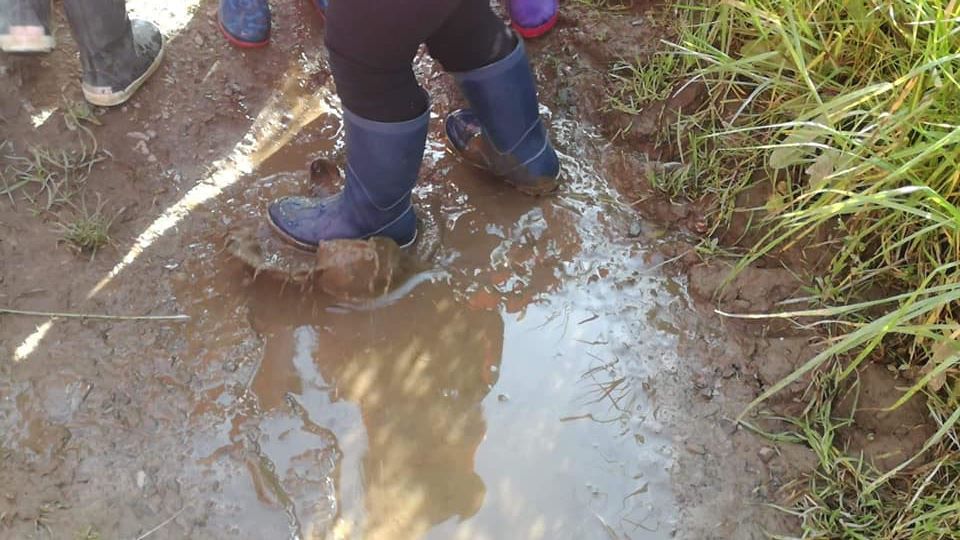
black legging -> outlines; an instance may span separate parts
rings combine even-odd
[[[327,13],[326,42],[338,94],[344,107],[363,118],[381,122],[399,122],[413,119],[425,112],[428,105],[427,93],[419,86],[412,69],[412,62],[421,44],[426,43],[430,54],[448,71],[459,72],[480,68],[508,55],[516,46],[514,35],[491,9],[488,0],[331,0]]]

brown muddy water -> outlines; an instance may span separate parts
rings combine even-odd
[[[461,164],[445,152],[438,132],[432,133],[417,200],[428,230],[419,249],[407,254],[416,264],[382,297],[345,301],[262,275],[256,277],[221,251],[218,236],[192,246],[197,255],[177,295],[190,305],[189,348],[199,365],[223,362],[237,374],[237,384],[212,383],[192,413],[194,458],[219,489],[209,515],[237,538],[277,538],[278,530],[292,538],[446,539],[669,538],[675,533],[677,514],[670,476],[674,450],[664,431],[656,389],[649,383],[657,373],[677,369],[675,312],[687,306],[680,286],[655,268],[661,260],[644,247],[635,218],[587,162],[598,141],[585,128],[554,118],[560,147],[569,152],[563,158],[567,182],[560,195],[543,199],[528,198]],[[340,149],[338,118],[322,117],[260,167],[260,174],[212,212],[209,222],[234,225],[280,185],[306,187],[305,165],[315,157],[335,158]]]

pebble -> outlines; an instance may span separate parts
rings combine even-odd
[[[147,478],[145,471],[141,470],[136,473],[136,483],[138,488],[142,489],[145,487]]]
[[[505,394],[499,394],[498,397],[498,401],[502,402],[506,402],[509,401],[509,396]]]
[[[765,463],[769,463],[776,455],[776,450],[771,447],[762,447],[758,452],[760,459]]]
[[[697,455],[707,455],[707,448],[703,444],[696,443],[689,441],[685,441],[684,445],[687,451]]]
[[[635,222],[630,224],[629,229],[627,234],[628,238],[636,238],[642,235],[642,227],[639,222]]]

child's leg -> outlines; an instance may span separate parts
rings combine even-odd
[[[330,3],[327,13],[326,42],[337,90],[345,109],[367,119],[383,122],[395,122],[409,120],[420,115],[426,110],[428,101],[425,93],[416,80],[411,64],[421,44],[441,26],[458,5],[458,0],[342,0]]]
[[[269,206],[269,217],[276,230],[290,242],[312,250],[321,241],[386,236],[403,246],[415,241],[417,225],[411,202],[411,193],[417,179],[422,159],[429,121],[427,96],[415,78],[411,63],[421,43],[441,25],[458,4],[457,0],[339,0],[331,2],[327,12],[326,41],[338,94],[344,107],[347,161],[345,188],[338,197],[330,199],[295,197],[282,199]]]
[[[491,9],[488,1],[480,0],[461,0],[456,8],[431,36],[424,38],[430,53],[448,72],[465,72],[474,70],[493,63],[507,56],[516,48],[517,38]]]

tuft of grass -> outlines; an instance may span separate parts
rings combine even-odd
[[[831,380],[817,378],[824,401],[868,359],[881,358],[900,371],[918,373],[891,409],[918,395],[926,397],[936,431],[920,453],[883,475],[847,453],[831,435],[842,428],[821,405],[819,415],[797,419],[800,439],[821,454],[821,467],[793,509],[803,517],[806,538],[959,538],[957,483],[960,459],[957,423],[960,419],[960,31],[960,0],[724,0],[702,4],[674,6],[686,25],[673,49],[686,59],[688,81],[705,85],[708,98],[702,109],[683,118],[667,136],[690,173],[677,177],[686,184],[669,190],[713,197],[713,228],[723,227],[738,210],[736,198],[749,188],[762,187],[769,197],[760,209],[767,217],[752,225],[764,235],[736,265],[737,272],[759,259],[815,241],[833,257],[810,287],[809,309],[748,317],[811,318],[833,323],[827,347],[787,378],[762,393],[755,406],[807,374],[841,361]]]
[[[575,3],[590,9],[605,11],[624,11],[630,9],[633,4],[633,0],[574,0]]]
[[[858,540],[933,539],[960,539],[960,441],[950,440],[936,453],[939,457],[904,474],[898,474],[895,481],[880,481],[885,476],[861,456],[853,455],[838,444],[843,430],[855,422],[852,416],[838,417],[832,406],[838,393],[859,391],[857,383],[845,391],[837,384],[842,366],[836,363],[816,377],[808,406],[801,415],[791,418],[776,418],[789,426],[788,432],[776,434],[761,433],[776,441],[806,445],[813,450],[819,466],[804,478],[794,480],[781,488],[781,494],[788,498],[789,507],[780,508],[801,520],[804,538],[829,538]]]
[[[101,540],[102,536],[96,528],[92,526],[88,526],[87,528],[77,533],[76,540]]]
[[[81,199],[80,207],[76,207],[72,220],[60,222],[57,226],[63,240],[78,250],[79,252],[95,256],[97,251],[111,244],[110,230],[114,221],[120,215],[109,216],[104,213],[105,203],[99,197],[96,206],[92,209],[87,207],[85,200]]]
[[[612,82],[612,87],[608,97],[608,104],[612,109],[629,114],[640,114],[648,106],[662,102],[670,97],[680,63],[678,55],[672,52],[657,52],[645,61],[639,58],[631,62],[624,60],[615,62],[608,73],[608,77]]]
[[[16,202],[15,195],[20,195],[30,203],[35,211],[50,211],[69,204],[82,190],[87,178],[96,164],[110,156],[99,148],[99,143],[87,124],[99,125],[99,121],[88,106],[67,103],[63,115],[66,127],[77,134],[76,144],[68,148],[56,148],[41,146],[28,147],[24,155],[14,152],[13,144],[8,141],[0,142],[0,151],[5,165],[0,172],[0,196],[6,196],[12,202]]]

